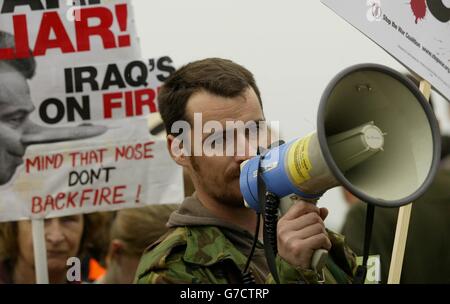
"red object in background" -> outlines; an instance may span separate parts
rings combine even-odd
[[[113,11],[106,7],[81,8],[79,12],[79,20],[73,23],[75,33],[75,37],[71,37],[69,30],[68,25],[63,22],[61,13],[56,11],[43,12],[41,21],[39,23],[28,24],[27,14],[19,14],[12,17],[14,32],[12,33],[15,37],[15,48],[0,48],[0,60],[9,60],[19,58],[27,58],[31,56],[45,56],[48,50],[53,49],[60,49],[62,54],[80,52],[91,51],[91,37],[100,38],[103,44],[103,49],[107,49],[127,47],[131,47],[131,35],[127,33],[128,17],[128,9],[127,4],[115,5],[115,10],[116,18]],[[30,27],[37,28],[38,34],[34,45],[30,45],[29,37]],[[119,28],[122,33],[119,35],[111,29],[117,20]],[[93,25],[92,19],[97,20]],[[30,49],[34,50],[30,55]]]
[[[106,271],[106,269],[102,267],[98,261],[92,258],[89,261],[89,272],[88,276],[89,282],[93,282],[97,280],[102,277],[105,273]]]
[[[414,15],[416,19],[415,18],[415,23],[417,24],[419,19],[423,19],[425,17],[427,9],[426,0],[411,0],[410,5]]]
[[[125,33],[127,32],[128,9],[127,4],[126,3],[121,5],[116,5],[115,9],[118,22],[120,30]],[[118,37],[118,45],[121,47],[129,46],[131,45],[130,36],[127,34]]]

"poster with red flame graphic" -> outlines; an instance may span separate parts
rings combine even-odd
[[[344,1],[336,0],[320,0],[327,6],[389,53],[401,63],[427,81],[440,93],[449,100],[450,96],[450,0],[411,0],[403,1],[381,0],[348,0]]]

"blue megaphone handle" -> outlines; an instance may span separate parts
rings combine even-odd
[[[292,142],[290,142],[270,149],[264,156],[257,156],[249,160],[243,167],[240,177],[240,187],[242,195],[249,206],[257,212],[261,212],[258,197],[258,187],[257,178],[258,166],[261,158],[262,177],[266,185],[268,191],[276,195],[281,198],[290,194],[295,194],[304,199],[313,200],[320,198],[323,193],[306,193],[302,191],[293,184],[286,170],[285,161],[286,157],[285,156]]]

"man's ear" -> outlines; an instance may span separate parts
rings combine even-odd
[[[186,167],[189,162],[188,156],[186,155],[185,151],[184,142],[179,139],[178,137],[174,137],[174,136],[170,134],[168,135],[167,136],[167,147],[172,158],[177,164],[181,166]]]
[[[112,260],[118,260],[124,250],[125,246],[125,245],[122,240],[117,239],[113,239],[110,243],[108,255],[111,261]]]

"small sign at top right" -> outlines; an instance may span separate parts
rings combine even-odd
[[[450,0],[322,0],[320,1],[368,37],[409,69],[413,71],[422,78],[430,82],[432,86],[446,98],[450,100]]]

